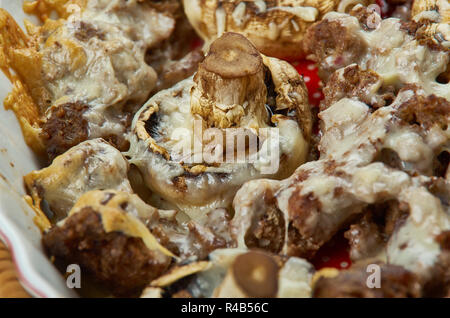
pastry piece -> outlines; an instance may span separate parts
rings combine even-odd
[[[396,200],[404,212],[413,214],[414,209],[420,210],[421,203],[408,194],[414,192],[427,198],[423,203],[431,204],[427,212],[443,222],[438,222],[441,231],[446,229],[448,216],[444,212],[448,203],[439,199],[442,194],[435,194],[428,187],[433,180],[439,180],[448,186],[447,175],[436,175],[435,164],[442,152],[448,152],[450,103],[442,97],[420,95],[424,92],[416,87],[408,87],[402,89],[392,104],[373,111],[368,105],[345,97],[319,114],[322,121],[322,136],[319,146],[321,156],[319,160],[302,164],[291,177],[282,181],[256,180],[246,183],[238,192],[234,200],[235,215],[232,221],[232,233],[239,247],[262,248],[272,252],[309,258],[338,231],[350,223],[370,205]],[[426,225],[418,225],[417,231],[434,232]],[[443,111],[428,111],[435,101]],[[413,253],[419,258],[421,253]]]
[[[181,295],[192,297],[246,298],[279,297],[283,298],[294,297],[311,297],[311,281],[314,268],[306,261],[295,257],[284,258],[260,251],[251,251],[240,249],[219,249],[210,254],[208,261],[196,262],[186,265],[173,268],[168,273],[151,282],[141,297],[151,297],[156,288],[163,296],[177,297]]]
[[[244,35],[264,54],[281,58],[292,58],[304,56],[302,44],[307,28],[313,23],[321,20],[324,15],[331,11],[345,12],[358,3],[367,3],[371,1],[309,0],[268,0],[248,1],[234,0],[230,1],[216,0],[184,0],[185,11],[192,25],[208,45],[226,32],[236,32]]]
[[[376,13],[368,12],[363,6],[356,6],[350,14],[332,12],[324,16],[323,20],[317,23],[309,28],[306,44],[313,59],[318,62],[320,76],[327,84],[334,71],[350,65],[356,63],[361,71],[367,73],[363,76],[366,81],[368,76],[372,77],[372,85],[368,92],[372,94],[378,90],[396,92],[405,85],[413,83],[421,87],[427,95],[434,95],[450,99],[450,84],[440,78],[446,72],[450,59],[447,36],[448,30],[448,23],[439,23],[433,26],[426,22],[403,22],[397,18],[375,19]],[[334,75],[333,80],[345,74]],[[434,28],[432,33],[430,27]]]
[[[55,222],[65,218],[80,196],[89,191],[101,189],[114,189],[132,193],[132,190],[127,175],[129,167],[128,163],[121,153],[111,145],[102,139],[96,139],[83,142],[72,148],[61,156],[57,157],[49,167],[36,171],[30,173],[23,178],[27,189],[33,200],[35,206],[39,209],[50,210],[53,215],[49,215],[50,219]]]
[[[248,180],[264,176],[275,178],[287,177],[298,166],[306,160],[312,127],[312,119],[306,89],[302,79],[289,63],[261,55],[244,36],[234,33],[226,33],[211,45],[211,50],[199,67],[195,76],[153,96],[136,115],[133,122],[133,136],[130,150],[127,154],[131,163],[139,168],[148,187],[155,193],[185,212],[193,219],[199,221],[210,211],[216,208],[229,208],[234,194],[242,184]]]
[[[157,4],[135,0],[129,1],[117,1],[90,0],[86,1],[61,1],[57,2],[37,1],[27,7],[31,11],[39,11],[44,19],[47,11],[55,10],[63,15],[61,20],[46,19],[40,28],[27,23],[27,35],[23,33],[8,13],[2,9],[0,16],[2,26],[2,67],[15,86],[5,102],[6,107],[14,110],[22,126],[26,141],[38,153],[45,153],[52,159],[83,140],[102,137],[121,150],[127,150],[129,144],[125,137],[130,125],[133,114],[148,98],[157,85],[165,85],[158,82],[158,74],[145,62],[153,56],[149,50],[162,46],[171,47],[173,33],[176,27],[177,14],[182,10],[178,2],[169,0]],[[178,71],[174,64],[170,76],[178,80],[180,71],[187,77],[192,67],[187,64],[196,62],[188,59]],[[177,49],[173,47],[172,64],[183,56],[175,57]]]

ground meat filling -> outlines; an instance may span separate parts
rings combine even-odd
[[[349,229],[344,233],[344,237],[349,241],[350,249],[350,256],[352,261],[356,261],[371,257],[376,257],[384,248],[395,228],[399,226],[404,219],[408,216],[408,208],[394,200],[374,205],[368,206],[358,221],[350,225]]]
[[[358,37],[337,21],[322,20],[308,29],[304,46],[313,52],[316,61],[319,61],[319,74],[321,78],[328,78],[335,70],[348,65],[359,60],[360,57],[366,53],[367,46],[360,37]],[[327,62],[327,57],[334,56],[334,65],[330,66]]]
[[[161,4],[152,4],[160,10],[163,8],[165,12],[170,12],[176,20],[175,28],[170,37],[161,43],[156,47],[152,47],[148,49],[145,57],[146,63],[150,65],[158,74],[157,85],[153,92],[156,92],[170,87],[182,80],[187,78],[193,74],[197,69],[198,65],[204,58],[203,51],[199,48],[192,50],[192,45],[198,38],[194,30],[188,21],[180,5],[177,1],[168,1]]]
[[[63,153],[72,147],[88,139],[88,122],[83,117],[83,113],[89,108],[86,104],[79,102],[75,103],[68,103],[57,106],[51,113],[50,117],[45,123],[42,129],[42,133],[47,145],[47,152],[50,160]]]
[[[285,221],[281,211],[274,205],[270,205],[262,217],[250,228],[245,237],[246,244],[250,248],[261,248],[274,253],[278,253],[282,250],[284,243]]]
[[[403,120],[405,122],[411,125],[417,124],[423,128],[428,129],[437,124],[440,129],[446,130],[448,123],[447,119],[450,112],[450,102],[444,98],[433,95],[424,96],[415,93],[414,96],[399,106],[396,116]],[[411,86],[413,90],[418,90],[419,88],[415,86]]]
[[[416,276],[402,267],[394,265],[377,263],[380,268],[381,279],[380,280],[380,288],[369,288],[367,284],[368,279],[372,272],[367,272],[367,264],[361,264],[355,265],[348,270],[341,271],[336,277],[330,278],[320,277],[315,285],[313,293],[314,297],[323,298],[413,298],[421,296],[420,286]]]
[[[356,64],[352,64],[332,74],[329,80],[323,90],[324,95],[324,99],[321,103],[320,107],[321,111],[326,109],[343,98],[353,98],[361,101],[375,108],[382,107],[388,105],[394,100],[396,93],[393,87],[380,87],[382,83],[382,80],[378,74],[370,70],[363,70]]]
[[[43,244],[48,254],[62,260],[68,264],[75,263],[91,273],[98,281],[106,286],[117,296],[131,296],[139,293],[149,281],[161,275],[168,267],[171,261],[168,257],[162,255],[158,252],[151,251],[146,247],[141,239],[127,236],[119,232],[106,233],[103,227],[100,215],[91,208],[85,208],[67,219],[62,226],[56,226],[43,235]]]
[[[433,175],[439,177],[444,178],[445,180],[447,173],[448,175],[450,164],[450,153],[447,151],[442,151],[436,158],[435,163],[434,161]]]

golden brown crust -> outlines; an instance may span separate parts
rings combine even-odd
[[[0,68],[7,76],[13,84],[13,89],[4,102],[5,109],[13,110],[19,121],[26,142],[37,154],[43,154],[45,149],[43,140],[40,136],[41,118],[44,107],[44,101],[46,94],[45,89],[43,89],[40,71],[41,59],[41,55],[38,53],[34,37],[25,35],[9,13],[0,8]]]
[[[247,1],[234,0],[230,1],[216,0],[184,0],[185,10],[190,21],[202,38],[208,43],[219,37],[225,32],[238,32],[248,37],[263,54],[283,58],[290,58],[303,56],[305,52],[301,46],[305,36],[306,29],[313,23],[320,20],[326,13],[335,10],[347,10],[345,3],[350,7],[358,3],[363,3],[367,1],[354,1],[349,3],[337,0],[299,0],[289,1],[285,0]]]

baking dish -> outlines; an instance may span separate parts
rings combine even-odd
[[[0,238],[9,247],[15,263],[20,281],[29,293],[36,297],[76,297],[76,293],[68,288],[64,279],[46,256],[41,245],[41,233],[39,229],[34,223],[34,212],[23,197],[25,193],[22,177],[31,171],[40,168],[39,161],[25,143],[20,127],[13,112],[0,107]],[[0,1],[0,6],[10,12],[13,16],[22,26],[25,18],[32,19],[32,17],[26,17],[22,9],[22,0]],[[1,72],[0,77],[0,98],[2,102],[12,88],[8,79]]]

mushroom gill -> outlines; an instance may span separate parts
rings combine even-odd
[[[212,44],[209,52],[195,75],[153,96],[135,116],[132,127],[133,135],[130,141],[131,146],[128,155],[130,162],[138,168],[151,191],[195,219],[200,221],[209,211],[219,208],[230,209],[234,195],[241,185],[249,180],[262,177],[279,179],[287,176],[306,160],[312,125],[312,118],[305,85],[302,78],[289,63],[273,58],[263,56],[244,36],[234,33],[226,33]]]

